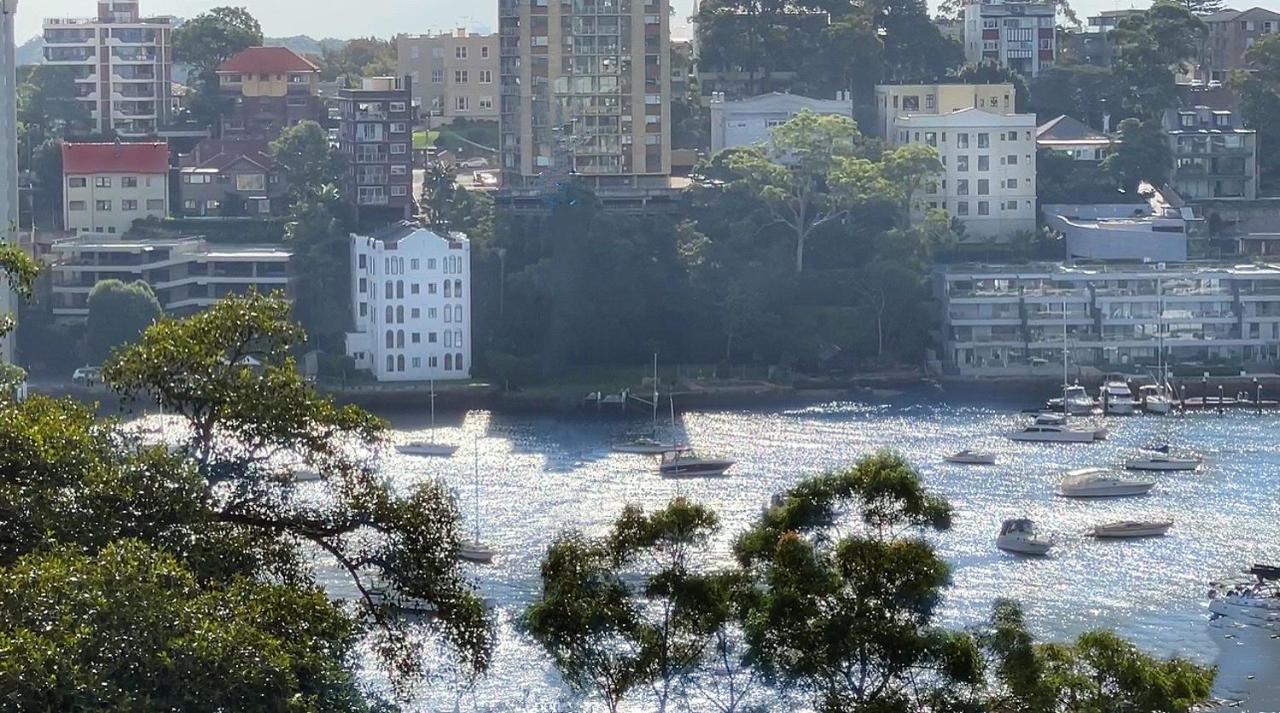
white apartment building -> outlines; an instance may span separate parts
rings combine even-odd
[[[964,11],[964,44],[966,63],[978,65],[993,62],[1025,76],[1033,77],[1054,64],[1057,46],[1055,25],[1056,5],[1052,3],[1029,2],[1025,0],[980,0],[966,4]]]
[[[499,44],[497,34],[482,35],[470,33],[463,27],[452,32],[427,35],[399,35],[395,38],[398,60],[398,76],[412,76],[413,100],[433,126],[460,118],[497,121],[499,117]]]
[[[1156,365],[1162,343],[1165,363],[1256,363],[1280,358],[1280,265],[1238,265],[1203,263],[1068,266],[1063,264],[1009,265],[954,265],[941,268],[934,275],[935,294],[942,309],[943,367],[958,373],[1014,373],[1041,367],[1045,373],[1061,373],[1065,338],[1071,368],[1090,366],[1101,368]]]
[[[799,95],[773,92],[737,101],[727,101],[723,93],[713,93],[710,102],[711,126],[711,153],[715,154],[726,148],[740,147],[762,144],[769,140],[772,129],[781,125],[804,109],[820,115],[839,115],[852,118],[852,106],[850,98],[842,97],[832,100],[816,99]]]
[[[196,237],[168,239],[129,240],[107,235],[84,235],[53,243],[52,306],[54,316],[61,320],[80,320],[88,316],[87,299],[94,286],[102,280],[144,281],[152,287],[162,307],[171,314],[187,315],[204,309],[230,294],[243,294],[253,287],[265,295],[279,290],[288,293],[291,282],[289,267],[292,253],[278,246],[216,245]]]
[[[1016,89],[1012,83],[992,84],[908,84],[877,85],[875,89],[877,118],[875,132],[878,137],[889,142],[894,142],[893,129],[898,116],[902,114],[945,114],[967,108],[976,108],[1003,114],[1013,113],[1015,109]]]
[[[1036,230],[1036,117],[1032,114],[1001,114],[970,108],[943,114],[908,114],[897,117],[894,145],[924,144],[937,149],[944,171],[938,179],[928,182],[913,200],[913,216],[918,218],[928,210],[941,209],[961,221],[965,228],[964,239],[979,242],[1003,242],[1017,233]]]
[[[123,234],[131,228],[136,220],[152,217],[163,218],[169,214],[169,152],[167,142],[151,143],[64,143],[62,148],[64,179],[64,225],[69,232]]]
[[[472,361],[470,250],[469,240],[459,233],[441,235],[411,222],[402,222],[372,236],[351,235],[352,299],[355,330],[346,336],[346,350],[358,368],[368,370],[381,382],[469,379]]]
[[[138,0],[98,0],[96,18],[52,18],[44,20],[45,59],[48,64],[75,68],[75,79],[80,99],[90,111],[97,133],[114,131],[124,137],[154,136],[170,117],[171,106],[173,53],[171,39],[176,20],[168,17],[150,18],[142,16]]]

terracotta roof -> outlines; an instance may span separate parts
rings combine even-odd
[[[276,161],[270,151],[269,142],[248,140],[242,141],[205,139],[196,146],[192,153],[183,155],[180,160],[181,167],[185,169],[213,169],[222,172],[238,161],[247,161],[269,172],[275,169]]]
[[[167,173],[169,168],[169,148],[166,142],[149,143],[63,143],[63,169],[65,174],[122,173],[160,174]]]
[[[285,47],[250,47],[238,53],[219,66],[217,72],[278,74],[292,72],[318,72],[319,68],[315,64],[293,51]]]

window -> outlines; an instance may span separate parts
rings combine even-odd
[[[1006,210],[1013,211],[1017,209],[1017,200],[1007,201],[1006,206]]]
[[[453,369],[453,365],[452,354],[446,353],[444,361],[444,368],[446,371],[450,371]]]
[[[394,287],[392,281],[387,281],[385,284],[385,299],[393,299],[394,291]]]
[[[454,84],[464,84],[468,83],[468,70],[455,70],[454,75]]]
[[[358,281],[358,292],[362,294],[367,292],[367,288],[368,286],[367,282],[367,278],[361,277]]]
[[[428,343],[435,344],[433,343],[438,343],[438,332],[428,332]]]
[[[454,365],[456,370],[460,371],[463,370],[463,357],[461,353],[457,353],[455,356]]]
[[[428,294],[433,295],[437,294],[437,283],[428,283]]]
[[[396,356],[397,364],[397,370],[403,372],[405,369],[405,356],[403,354]]]
[[[469,111],[470,106],[469,101],[469,97],[465,96],[459,96],[455,98],[455,107],[457,111]]]
[[[966,179],[959,179],[956,183],[956,194],[962,196],[969,195],[969,181]]]
[[[989,195],[990,191],[990,183],[988,179],[979,179],[977,182],[977,191],[978,195]]]
[[[394,357],[390,355],[386,356],[386,371],[390,372],[394,372],[395,368],[395,364]]]
[[[402,112],[406,111],[406,106],[405,102],[390,102],[389,107],[389,112]]]
[[[235,176],[237,192],[260,192],[265,191],[266,185],[266,179],[265,174],[240,174]]]
[[[121,211],[138,211],[138,201],[126,199],[121,201]]]
[[[1017,188],[1017,178],[1010,178],[1006,180],[1006,188],[1012,190]]]
[[[126,176],[121,178],[121,188],[136,188],[138,185],[138,181],[137,177],[133,176]]]
[[[384,324],[392,324],[395,322],[394,317],[394,308],[388,304],[385,309],[385,315]]]
[[[420,267],[420,260],[416,258],[410,258],[410,270],[418,270]]]
[[[411,335],[411,344],[419,344],[421,341],[421,334],[417,332],[413,332]]]
[[[444,298],[448,299],[452,297],[452,284],[449,280],[445,280],[443,284],[444,284]]]
[[[438,319],[438,309],[433,307],[428,309],[428,320],[434,320]]]
[[[402,330],[397,330],[396,337],[396,347],[401,349],[404,348],[405,342],[405,332]]]
[[[925,95],[925,109],[931,110],[935,108],[936,99],[934,95]]]
[[[416,295],[420,294],[420,285],[417,283],[413,283],[411,286],[411,294]],[[415,308],[414,312],[416,313],[417,311]]]
[[[446,305],[444,317],[444,322],[448,323],[452,323],[452,312]]]
[[[360,254],[357,261],[358,269],[364,270],[367,269],[367,256],[364,254]]]
[[[407,196],[408,191],[408,187],[400,185],[390,186],[390,195],[394,197],[402,197]]]
[[[443,83],[444,79],[444,69],[436,69],[432,71],[431,82],[436,84]]]
[[[979,201],[977,205],[977,212],[979,216],[986,216],[990,215],[990,207],[989,202],[985,201]]]
[[[189,211],[198,211],[198,202],[193,199],[186,199],[183,204],[184,210]]]
[[[148,199],[146,205],[148,211],[163,211],[165,208],[165,203],[164,199]]]
[[[112,185],[112,179],[109,177],[95,177],[95,186],[98,188],[110,188]]]
[[[937,136],[936,132],[926,131],[924,134],[925,142],[928,146],[935,147],[937,146]]]
[[[68,207],[70,211],[83,211],[87,209],[86,201],[80,200],[69,201]]]
[[[1018,161],[1017,155],[1012,154],[1007,157],[1007,162],[1006,160],[1007,165],[1017,165]]]
[[[420,318],[421,314],[420,308],[411,308],[411,319],[415,319],[415,320]]]
[[[1188,112],[1184,112],[1180,114],[1180,125],[1187,128],[1194,127],[1196,123],[1196,114]]]
[[[397,164],[390,167],[390,175],[395,176],[403,176],[407,175],[407,166],[401,164]]]
[[[108,200],[98,200],[95,204],[95,210],[103,212],[110,212],[112,209],[112,201]]]
[[[467,59],[468,53],[468,47],[461,45],[455,47],[455,59]]]
[[[437,267],[437,262],[435,258],[427,258],[427,270],[435,270]]]
[[[462,288],[462,284],[461,280],[454,280],[454,288],[455,298],[459,298],[459,299],[463,297]],[[460,321],[460,315],[459,318]]]
[[[979,172],[988,171],[990,166],[989,156],[984,154],[978,156],[978,162],[977,167]]]
[[[1039,42],[1039,48],[1042,50],[1053,50],[1053,38],[1042,38]]]
[[[412,368],[417,369],[421,368],[421,357],[412,357]],[[414,335],[415,337],[418,335]]]
[[[1007,137],[1007,141],[1017,141],[1017,131],[1009,131]]]
[[[490,55],[490,48],[487,46],[481,46],[481,59],[488,59]]]
[[[491,111],[493,108],[493,97],[489,96],[481,96],[478,100],[478,108],[482,111]]]
[[[978,148],[989,148],[990,141],[990,137],[988,133],[977,133],[977,144]]]
[[[72,177],[68,179],[68,188],[85,188],[87,185],[87,179],[83,177]]]
[[[920,103],[918,95],[908,95],[902,97],[902,111],[919,111]]]
[[[969,172],[969,156],[965,155],[958,155],[956,158],[956,170],[959,172]]]
[[[368,304],[362,301],[359,305],[359,317],[364,318],[368,316]]]
[[[492,84],[492,70],[486,70],[480,70],[479,75],[479,84]]]
[[[443,344],[445,348],[453,348],[453,332],[447,329],[444,333],[444,344]]]
[[[390,133],[407,133],[407,123],[401,122],[397,122],[390,125]]]
[[[386,348],[394,348],[394,332],[391,330],[387,330],[385,334],[385,340]]]
[[[969,134],[964,132],[956,134],[957,148],[961,149],[965,149],[969,148]]]
[[[404,285],[403,281],[397,281],[395,284],[396,299],[404,299]]]
[[[390,153],[394,155],[401,155],[407,153],[407,145],[404,143],[394,143],[390,145]]]
[[[969,215],[969,203],[966,201],[961,201],[957,203],[957,216],[965,216]]]

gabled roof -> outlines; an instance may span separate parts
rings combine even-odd
[[[818,113],[837,113],[852,114],[852,105],[850,101],[829,99],[817,99],[801,95],[778,92],[771,92],[739,100],[724,102],[724,107],[731,111],[796,111],[807,108]]]
[[[1017,127],[1034,126],[1035,114],[1013,114],[997,113],[974,107],[967,107],[952,112],[939,114],[927,113],[916,113],[902,114],[897,117],[896,122],[908,126],[954,128],[1002,126]]]
[[[148,174],[166,174],[169,168],[169,148],[166,142],[145,143],[63,143],[63,169],[65,174],[129,173]]]
[[[273,171],[276,164],[268,143],[264,141],[242,140],[244,141],[205,139],[198,144],[192,152],[181,157],[181,164],[184,171],[199,170],[224,171],[238,162],[246,162],[264,171]]]
[[[245,73],[280,74],[292,72],[318,72],[319,68],[308,59],[285,47],[252,47],[239,52],[219,66],[217,71],[224,73]]]
[[[1227,9],[1205,15],[1200,18],[1207,23],[1213,23],[1228,22],[1238,20],[1252,19],[1260,15],[1270,19],[1275,19],[1280,18],[1280,14],[1275,11],[1260,7],[1254,7],[1243,11],[1239,10]]]
[[[1037,141],[1089,141],[1110,142],[1109,137],[1072,117],[1062,115],[1049,121],[1037,128],[1036,135]]]
[[[469,242],[464,234],[455,232],[446,235],[442,235],[418,223],[406,220],[391,225],[366,237],[360,238],[384,243],[384,249],[396,249],[401,241],[423,237],[445,241],[450,244],[464,243]]]

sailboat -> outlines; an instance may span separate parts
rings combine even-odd
[[[483,544],[480,537],[480,500],[479,477],[479,437],[475,440],[474,458],[474,535],[472,539],[461,543],[458,558],[480,564],[490,564],[495,556],[495,551]]]
[[[1160,415],[1168,414],[1173,410],[1174,402],[1173,390],[1169,385],[1167,370],[1167,365],[1164,361],[1165,348],[1164,344],[1163,305],[1162,283],[1157,280],[1157,291],[1159,296],[1157,321],[1158,339],[1158,347],[1157,374],[1154,385],[1140,386],[1139,397],[1143,410],[1148,413]]]
[[[434,381],[430,381],[431,434],[432,438],[428,441],[413,441],[396,447],[397,452],[407,455],[435,457],[450,457],[458,450],[458,446],[434,443],[435,419],[435,402]]]
[[[655,352],[653,364],[653,393],[652,397],[653,419],[653,436],[637,438],[626,442],[615,444],[611,450],[620,453],[651,455],[658,455],[676,450],[676,443],[663,443],[657,438],[658,426],[659,388],[657,365],[658,356]],[[672,425],[674,430],[674,412],[673,414]]]
[[[1068,382],[1068,343],[1067,302],[1063,300],[1063,412],[1060,417],[1047,414],[1040,415],[1033,424],[1006,434],[1007,438],[1016,442],[1057,443],[1090,443],[1106,439],[1107,434],[1105,429],[1079,428],[1067,425],[1071,410],[1068,405],[1074,392]]]

